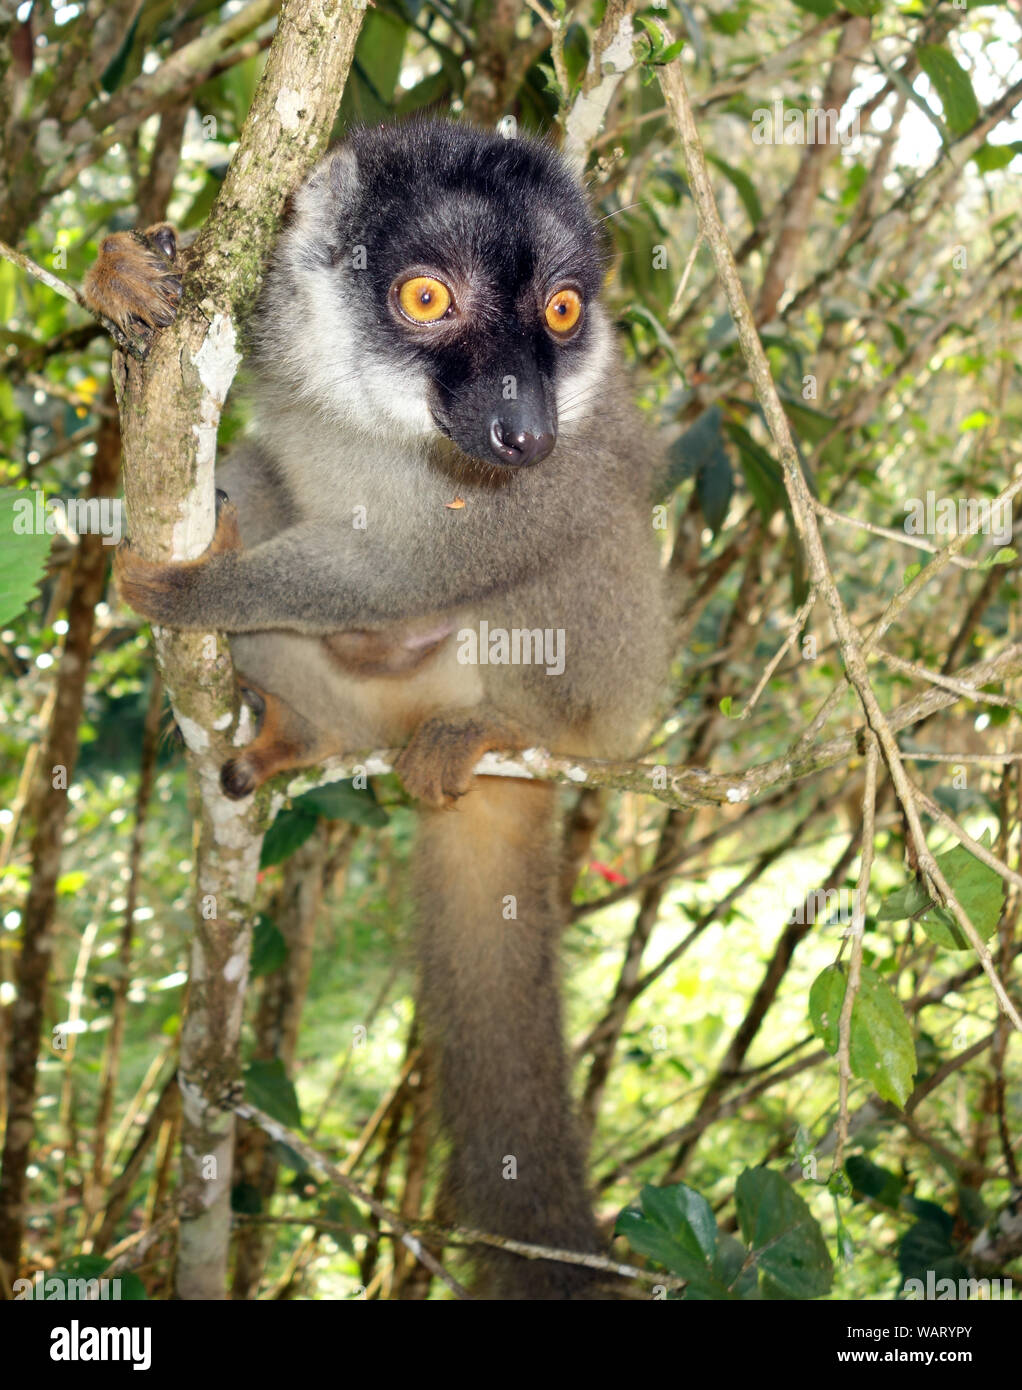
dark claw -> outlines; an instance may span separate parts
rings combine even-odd
[[[262,694],[251,688],[241,685],[240,690],[241,699],[253,713],[256,719],[257,727],[261,726],[261,722],[265,715],[266,703]]]
[[[152,241],[169,260],[173,261],[176,254],[176,240],[172,227],[161,227],[152,233]]]
[[[229,495],[222,488],[215,488],[216,515],[218,519],[222,509],[230,500]]]
[[[234,800],[239,800],[251,794],[255,790],[254,781],[250,768],[246,766],[244,759],[229,759],[222,767],[220,773],[220,784],[225,795]]]

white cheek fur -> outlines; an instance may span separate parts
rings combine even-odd
[[[559,424],[565,424],[581,417],[589,411],[598,397],[598,390],[606,383],[611,351],[611,335],[605,312],[601,305],[595,303],[589,311],[589,345],[581,364],[558,378],[556,393]]]
[[[293,276],[293,294],[286,308],[291,349],[287,375],[296,396],[343,425],[365,433],[418,437],[436,430],[427,403],[427,379],[424,371],[373,358],[363,345],[349,318],[338,310],[338,286],[334,271],[328,281],[320,270],[302,270]]]

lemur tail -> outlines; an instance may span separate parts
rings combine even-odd
[[[585,1252],[598,1250],[597,1231],[587,1196],[583,1150],[571,1109],[558,984],[561,925],[557,891],[559,867],[554,824],[555,794],[550,786],[482,776],[454,810],[422,812],[417,854],[418,952],[425,1026],[438,1052],[442,1119],[451,1147],[445,1194],[461,1224],[539,1244]],[[562,1263],[526,1259],[480,1246],[481,1279],[477,1295],[505,1299],[565,1299],[598,1296],[591,1271]]]

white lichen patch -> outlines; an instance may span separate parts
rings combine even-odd
[[[195,483],[184,516],[175,526],[173,538],[173,558],[182,560],[193,559],[205,550],[212,536],[214,527],[214,507],[213,470],[215,462],[217,433],[223,405],[241,359],[236,347],[237,336],[233,320],[223,313],[214,312],[202,343],[192,359],[202,387],[198,422],[191,427],[197,438]]]
[[[590,82],[599,70],[600,80],[577,96],[566,119],[563,150],[572,166],[580,173],[592,143],[602,126],[607,110],[623,75],[633,66],[634,58],[632,49],[634,32],[630,12],[620,18],[615,34],[602,52],[591,54],[586,80]]]
[[[309,102],[303,93],[284,87],[280,90],[274,108],[285,130],[292,133],[300,129],[300,113],[308,108]]]
[[[246,968],[248,960],[248,950],[239,950],[230,956],[224,967],[223,973],[226,980],[232,983],[240,979]]]
[[[218,731],[222,731],[229,727],[232,719],[232,713],[228,712],[218,717],[213,721],[213,728]]]
[[[734,786],[727,789],[727,798],[730,803],[740,803],[748,800],[749,794],[749,790],[747,786]]]
[[[249,705],[242,702],[240,708],[237,726],[232,737],[232,742],[235,747],[241,747],[246,745],[254,738],[256,728],[254,714]],[[226,722],[222,724],[218,721],[215,725],[218,729],[229,726],[231,717],[229,713],[224,718]]]
[[[203,727],[180,711],[175,709],[175,719],[182,736],[190,750],[198,756],[208,751],[210,744],[209,736]]]
[[[567,769],[565,775],[573,782],[579,783],[586,782],[588,778],[587,772],[578,766],[574,766]]]
[[[258,845],[259,836],[254,836],[247,819],[251,800],[248,796],[239,802],[223,796],[220,786],[218,769],[203,770],[203,799],[211,822],[215,843],[225,849],[249,851],[253,841]]]
[[[497,753],[485,753],[476,765],[475,770],[477,774],[530,779],[530,773],[515,762]]]

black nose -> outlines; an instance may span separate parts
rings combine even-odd
[[[492,449],[501,463],[511,466],[522,467],[537,463],[549,455],[556,441],[554,433],[546,432],[535,434],[511,426],[500,420],[494,420],[491,426],[490,441]]]

